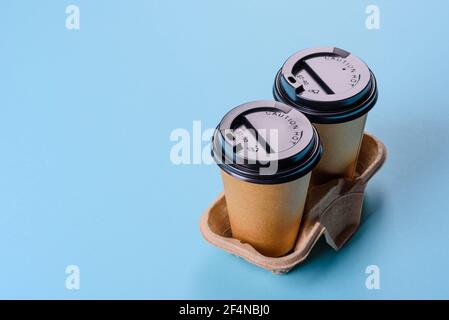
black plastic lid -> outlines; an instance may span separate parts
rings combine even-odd
[[[376,103],[378,95],[376,81],[373,74],[364,62],[354,55],[336,47],[325,47],[301,50],[288,58],[276,76],[273,92],[275,99],[293,106],[303,112],[313,123],[337,123],[346,122],[357,118],[368,112]]]
[[[310,172],[318,162],[322,153],[322,149],[317,132],[308,119],[300,112],[291,106],[275,101],[255,101],[240,105],[226,114],[215,131],[212,141],[212,154],[219,167],[229,174],[243,180],[255,183],[266,184],[276,184],[294,180]]]

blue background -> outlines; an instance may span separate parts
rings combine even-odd
[[[449,208],[447,196],[449,121],[447,78],[449,47],[449,3],[442,1],[266,1],[252,0],[212,1],[40,1],[1,1],[0,12],[0,298],[295,298],[449,298]],[[367,129],[385,142],[390,154],[386,164],[368,186],[361,229],[338,254],[321,241],[308,261],[285,276],[275,276],[204,242],[198,227],[200,214],[223,188],[216,165],[173,165],[170,160],[170,134],[175,127],[192,131],[192,120],[201,120],[203,129],[214,127],[229,108],[250,100],[271,98],[271,87],[275,73],[286,58],[301,48],[334,44],[364,58],[378,78],[380,97],[368,120]],[[65,29],[65,7],[73,2],[81,9],[81,30],[72,31]],[[73,263],[81,268],[81,290],[65,289],[65,267]],[[381,269],[381,290],[366,290],[365,268],[372,263]],[[379,5],[381,16],[381,30],[365,29],[366,5]]]

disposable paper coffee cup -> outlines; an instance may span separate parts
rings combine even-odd
[[[375,76],[364,62],[354,55],[344,50],[334,47],[325,47],[302,50],[289,57],[276,76],[273,93],[276,100],[293,106],[306,115],[318,130],[323,147],[323,156],[320,162],[312,174],[312,183],[317,184],[323,183],[331,179],[343,177],[348,178],[353,178],[368,112],[376,103],[378,94]]]
[[[255,101],[238,106],[227,113],[218,126],[212,141],[212,154],[221,170],[228,213],[233,237],[250,244],[264,255],[275,257],[284,255],[292,249],[296,240],[303,212],[312,169],[316,166],[321,156],[322,149],[317,132],[308,119],[296,109],[279,102],[271,101]]]
[[[366,120],[366,115],[345,123],[327,124],[315,124],[320,136],[325,151],[319,163],[313,173],[313,183],[316,184],[324,183],[331,179],[342,177],[350,178],[354,177],[359,152],[363,135],[364,128]]]

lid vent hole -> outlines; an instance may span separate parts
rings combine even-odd
[[[292,76],[291,76],[287,78],[289,79],[288,80],[292,83],[296,83],[296,79]]]
[[[297,87],[295,90],[295,94],[298,96],[303,92],[305,91],[304,86],[300,85],[302,86]]]

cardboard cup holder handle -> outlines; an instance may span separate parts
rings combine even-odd
[[[324,184],[310,187],[307,199],[306,206],[297,240],[294,249],[287,255],[275,258],[264,256],[251,246],[236,239],[232,239],[225,198],[223,193],[209,206],[203,214],[200,221],[200,230],[206,240],[212,244],[228,252],[238,256],[258,266],[276,273],[286,273],[306,259],[318,239],[324,234],[327,243],[336,250],[340,249],[354,233],[357,229],[360,223],[364,192],[367,183],[383,164],[386,158],[386,149],[383,143],[368,133],[364,133],[356,170],[356,177],[352,179],[335,179]]]

